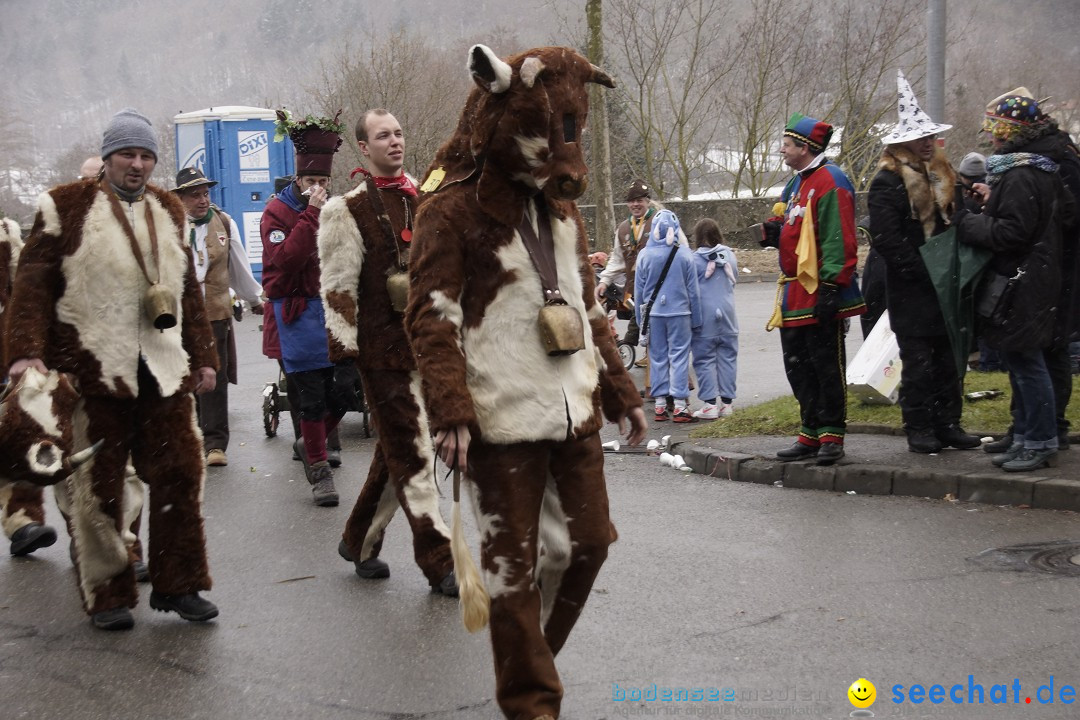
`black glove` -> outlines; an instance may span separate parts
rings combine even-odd
[[[759,240],[760,247],[766,247],[779,248],[779,243],[782,225],[781,222],[771,220],[760,223],[761,233],[761,237]]]
[[[839,289],[836,284],[827,282],[819,282],[814,315],[819,324],[826,324],[832,322],[836,317],[839,307]]]
[[[954,212],[951,217],[949,223],[951,227],[955,227],[959,233],[959,225],[964,217],[971,212],[966,208],[962,206]]]

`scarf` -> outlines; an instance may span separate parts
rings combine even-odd
[[[199,226],[206,224],[212,219],[214,214],[214,210],[212,206],[208,210],[206,214],[201,218],[189,218],[194,225]]]
[[[282,202],[286,204],[289,208],[298,213],[302,212],[307,207],[307,198],[301,198],[297,192],[297,187],[295,183],[289,183],[277,196]]]
[[[635,219],[632,214],[628,218],[630,225],[630,232],[631,246],[636,246],[641,240],[641,233],[645,224],[655,213],[655,207],[650,206],[645,214],[639,219]]]
[[[899,145],[888,145],[883,152],[877,168],[890,171],[900,176],[908,196],[913,218],[919,220],[923,228],[925,238],[933,237],[938,216],[947,224],[955,209],[955,187],[957,178],[943,151],[936,148],[933,157],[926,162],[906,148]]]
[[[143,197],[145,190],[145,186],[134,192],[130,192],[118,187],[110,182],[109,184],[114,193],[121,199],[130,204],[136,202]]]
[[[1058,173],[1059,165],[1046,156],[1034,153],[1018,152],[990,156],[987,160],[987,184],[994,185],[1000,181],[1002,176],[1011,169],[1022,167],[1031,167],[1051,174]]]
[[[354,177],[357,173],[372,178],[376,186],[380,190],[398,190],[404,194],[415,198],[418,194],[417,188],[411,179],[404,173],[395,177],[387,177],[375,176],[363,167],[357,167],[350,174],[350,178]]]

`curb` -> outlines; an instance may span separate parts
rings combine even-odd
[[[792,488],[820,490],[867,495],[890,495],[943,499],[947,498],[970,502],[1080,512],[1080,480],[1049,477],[1035,473],[1015,474],[975,471],[968,473],[945,473],[871,464],[819,466],[807,461],[784,462],[756,455],[719,451],[685,442],[675,442],[671,451],[680,453],[694,473],[715,478]],[[891,428],[880,426],[890,431],[877,434],[894,434]]]

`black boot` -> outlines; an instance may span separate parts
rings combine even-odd
[[[907,429],[907,435],[909,451],[924,454],[939,453],[943,448],[942,442],[936,437],[934,432],[928,429]]]
[[[831,442],[822,443],[818,451],[816,464],[820,466],[826,466],[831,465],[844,456],[844,448],[841,443]]]
[[[56,531],[50,526],[31,521],[13,533],[11,539],[10,553],[14,556],[22,556],[30,554],[39,549],[50,546],[56,542],[57,538]]]
[[[1001,439],[988,443],[983,446],[983,450],[988,453],[995,454],[1005,453],[1013,446],[1013,435],[1011,431],[1005,434]]]
[[[776,456],[779,460],[786,461],[800,460],[813,458],[818,455],[819,448],[815,447],[796,441],[791,447],[777,452]]]
[[[943,446],[966,450],[980,447],[981,441],[979,437],[966,433],[958,424],[952,424],[935,429],[934,435]]]

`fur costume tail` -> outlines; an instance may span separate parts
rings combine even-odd
[[[460,603],[464,625],[470,633],[474,633],[486,627],[489,620],[490,600],[478,569],[473,560],[465,539],[460,507],[460,471],[455,468],[451,536],[451,551],[459,593]]]

